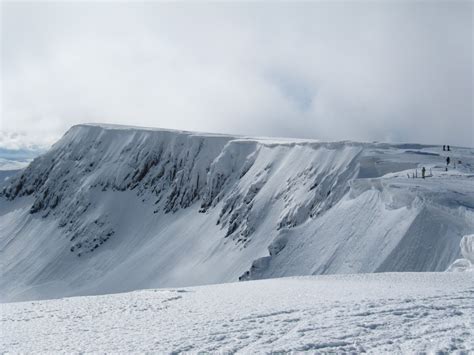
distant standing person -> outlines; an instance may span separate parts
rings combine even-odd
[[[426,170],[425,167],[422,167],[422,178],[425,179],[425,174]]]
[[[448,166],[450,163],[450,158],[449,155],[446,159],[446,162]]]
[[[446,146],[444,144],[443,146],[443,151],[447,150],[446,149]]]
[[[447,151],[450,151],[450,147],[451,146],[447,145]]]

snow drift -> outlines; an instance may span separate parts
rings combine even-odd
[[[0,197],[0,257],[2,261],[1,300],[16,300],[117,292],[149,287],[180,286],[295,275],[395,271],[443,271],[458,257],[461,237],[474,231],[474,149],[456,148],[449,153],[432,146],[255,138],[117,126],[79,125],[72,128],[46,153],[37,158],[24,170],[4,183]],[[426,179],[411,178],[412,174],[419,174],[422,165],[432,172]],[[448,153],[456,166],[444,171],[445,158]]]
[[[470,271],[474,271],[474,235],[465,235],[461,240],[460,245],[461,253],[464,258],[458,259],[451,264],[447,271],[449,272]]]

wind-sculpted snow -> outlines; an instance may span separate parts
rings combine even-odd
[[[235,137],[231,136],[113,126],[80,125],[72,128],[46,153],[37,158],[24,170],[4,183],[0,193],[0,250],[3,270],[0,286],[2,300],[13,300],[116,292],[148,287],[179,286],[293,275],[390,271],[444,271],[460,255],[459,244],[461,237],[474,231],[474,149],[455,148],[449,153],[434,146],[380,144]],[[445,172],[445,157],[450,154],[453,162]],[[426,167],[428,177],[421,180],[421,165]]]
[[[446,271],[452,272],[469,271],[474,272],[474,235],[466,235],[461,239],[460,246],[461,253],[463,258],[455,260]]]

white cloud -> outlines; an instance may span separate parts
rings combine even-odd
[[[262,3],[192,3],[74,2],[54,3],[2,2],[2,114],[0,130],[23,132],[37,140],[53,140],[73,124],[83,122],[105,122],[254,135],[271,135],[335,139],[413,141],[431,143],[474,146],[472,60],[472,2],[374,2]]]

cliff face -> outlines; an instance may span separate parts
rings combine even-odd
[[[327,143],[311,141],[258,139],[196,133],[111,126],[82,125],[71,128],[59,142],[1,188],[0,205],[0,238],[3,275],[0,286],[3,300],[123,291],[148,287],[188,285],[290,275],[382,271],[427,271],[444,270],[459,254],[459,240],[474,229],[474,150],[458,148],[452,153],[453,160],[460,161],[455,169],[444,172],[444,157],[437,147],[410,145],[399,146],[346,142]],[[422,164],[431,170],[433,176],[426,179],[407,178]]]

